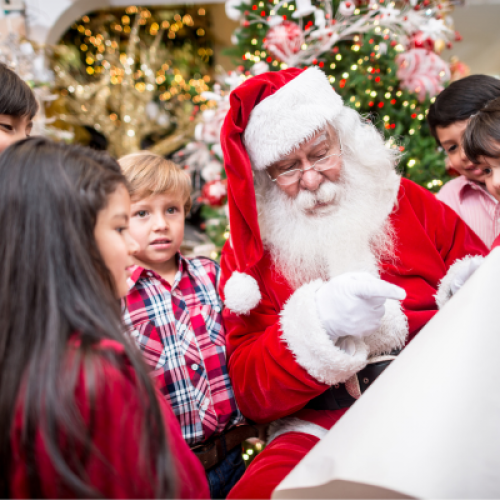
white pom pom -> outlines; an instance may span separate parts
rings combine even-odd
[[[224,289],[225,301],[226,307],[236,314],[247,314],[258,305],[261,299],[261,294],[258,284],[254,278],[249,275],[244,273],[234,272],[227,282]]]

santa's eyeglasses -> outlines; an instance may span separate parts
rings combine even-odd
[[[309,167],[305,169],[296,169],[288,170],[278,175],[273,179],[270,175],[271,181],[283,186],[291,185],[296,183],[301,179],[304,172],[313,169],[318,172],[323,172],[336,167],[342,155],[342,145],[339,136],[339,153],[330,154],[316,161]]]

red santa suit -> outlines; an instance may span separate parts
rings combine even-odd
[[[229,360],[228,366],[238,404],[245,416],[259,423],[271,422],[288,417],[274,427],[272,441],[255,460],[230,494],[230,498],[269,498],[273,490],[334,423],[346,412],[347,408],[333,411],[304,409],[307,404],[329,388],[347,382],[366,365],[370,358],[404,347],[432,317],[451,294],[451,284],[471,255],[486,255],[487,249],[475,233],[450,209],[429,192],[406,179],[399,179],[388,215],[394,234],[394,258],[380,263],[380,278],[406,290],[404,302],[391,301],[378,331],[358,342],[354,354],[349,354],[335,345],[327,334],[319,318],[314,300],[315,292],[324,282],[319,278],[294,290],[275,267],[270,254],[263,246],[259,235],[254,192],[251,186],[250,156],[254,169],[261,169],[270,160],[260,151],[254,152],[246,134],[244,144],[240,138],[247,127],[253,108],[267,98],[281,92],[314,68],[302,72],[292,70],[256,77],[234,91],[231,97],[231,108],[222,131],[222,142],[228,179],[231,239],[224,247],[221,262],[221,289],[227,307],[224,312]],[[289,144],[300,143],[300,138],[294,136]],[[333,102],[324,114],[339,103]],[[324,124],[320,119],[316,130]]]

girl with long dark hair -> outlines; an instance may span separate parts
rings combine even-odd
[[[122,333],[121,313],[117,299],[124,291],[130,255],[134,250],[134,243],[127,234],[129,201],[124,179],[116,162],[103,154],[73,146],[67,146],[38,138],[24,140],[9,147],[0,157],[0,261],[3,267],[0,278],[0,497],[119,497],[123,498],[156,497],[208,497],[208,489],[201,465],[182,439],[179,426],[171,410],[155,389],[135,348]]]

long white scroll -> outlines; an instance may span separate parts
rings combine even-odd
[[[462,288],[427,325],[346,414],[275,490],[272,498],[500,498],[500,248],[496,248]]]

